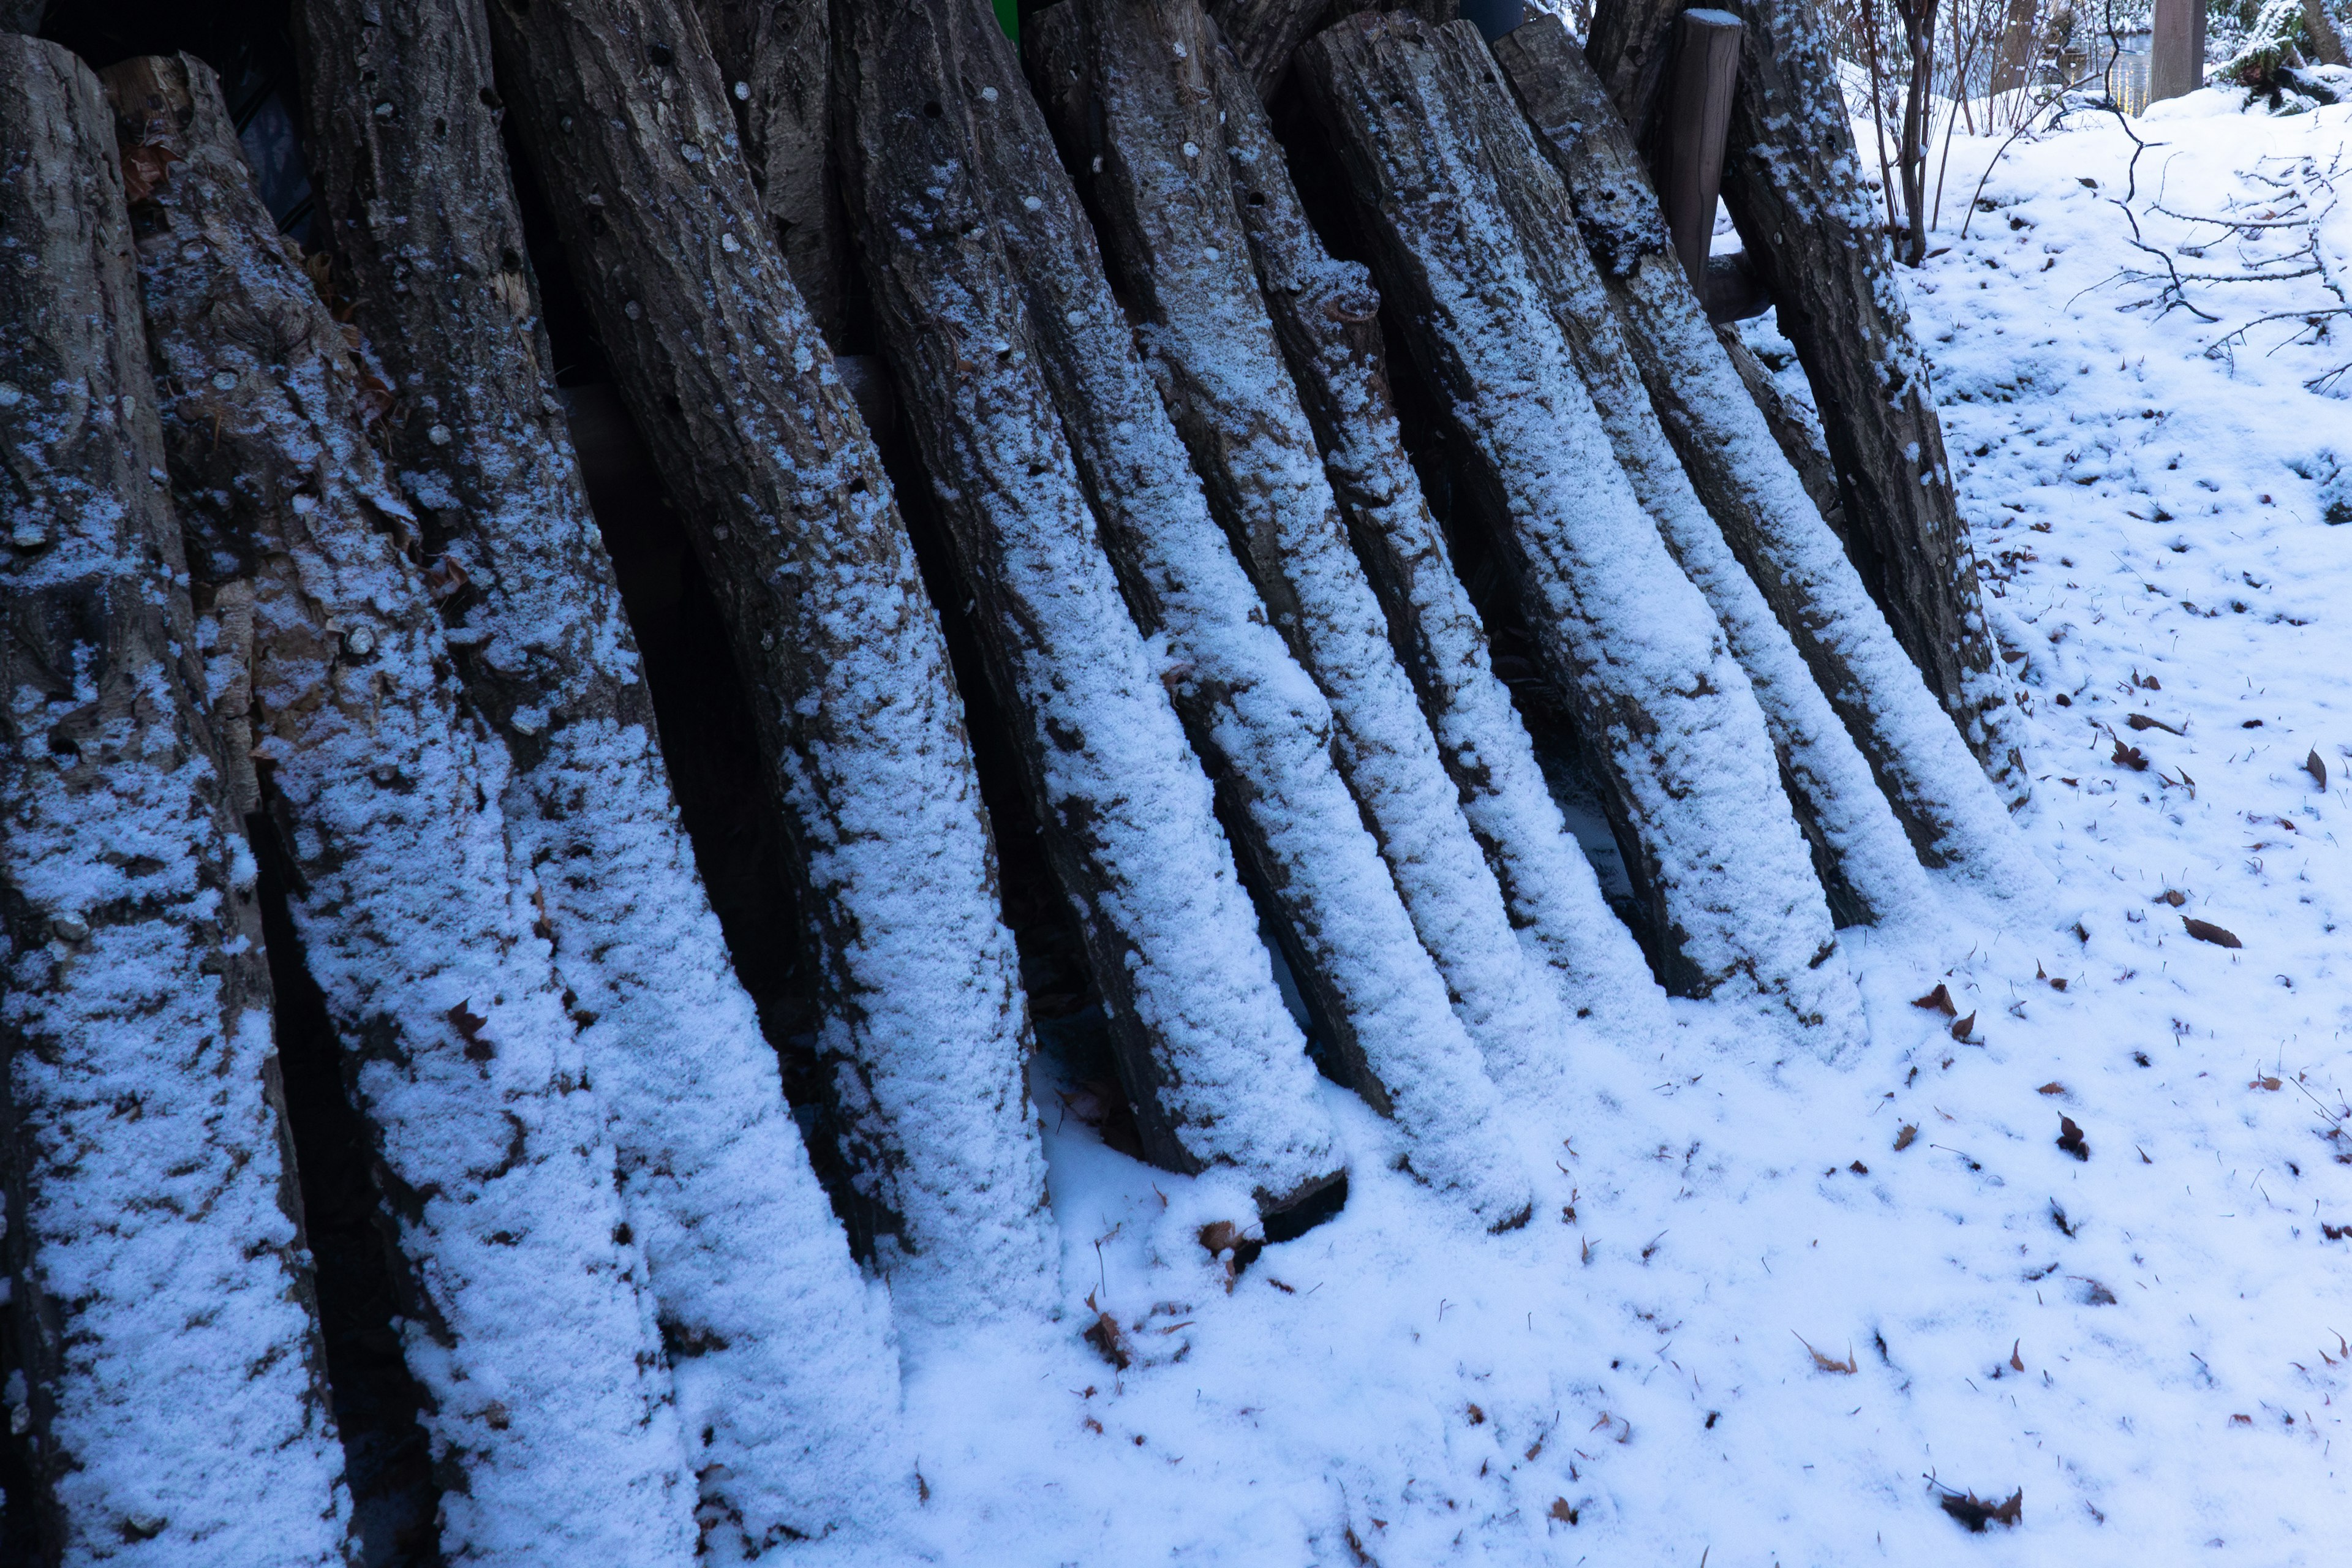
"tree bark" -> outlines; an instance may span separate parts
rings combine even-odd
[[[1486,153],[1496,187],[1622,468],[1684,573],[1702,592],[1748,677],[1771,733],[1790,800],[1810,841],[1838,923],[1872,923],[1923,909],[1927,887],[1919,865],[1868,769],[1755,583],[1738,563],[1697,494],[1664,428],[1603,284],[1580,237],[1569,189],[1538,146],[1517,103],[1496,82],[1501,69],[1474,30],[1454,26],[1437,33],[1434,44],[1456,81],[1472,84],[1457,100]],[[1662,230],[1654,196],[1649,214]]]
[[[1453,1188],[1490,1225],[1524,1215],[1528,1187],[1498,1146],[1451,1115],[1445,1092],[1465,1087],[1453,1062],[1462,1035],[1358,807],[1332,762],[1330,709],[1284,647],[1209,508],[1106,279],[1090,228],[1011,49],[974,0],[930,0],[922,9],[961,39],[958,76],[933,77],[922,96],[944,102],[945,82],[961,79],[984,93],[966,119],[987,216],[999,224],[1055,403],[1132,617],[1147,637],[1166,639],[1176,709],[1219,791],[1235,851],[1265,896],[1343,1079],[1416,1137],[1415,1170],[1436,1184]]]
[[[503,755],[460,705],[447,644],[415,561],[415,524],[365,438],[362,374],[344,338],[258,200],[210,68],[182,57],[131,59],[104,74],[126,153],[178,159],[134,215],[158,401],[199,585],[250,575],[254,589],[254,705],[276,824],[297,878],[290,911],[338,1032],[426,1313],[406,1331],[407,1362],[433,1402],[425,1418],[439,1462],[459,1479],[443,1490],[442,1541],[453,1554],[515,1563],[544,1555],[552,1542],[583,1557],[684,1565],[693,1554],[692,1507],[666,1369],[641,1287],[645,1265],[615,1193],[613,1157],[546,943],[530,932],[502,824]]]
[[[1266,308],[1360,560],[1378,597],[1467,820],[1506,898],[1513,925],[1548,967],[1569,1006],[1623,1040],[1654,1037],[1667,1026],[1657,986],[1624,926],[1606,906],[1595,877],[1550,794],[1508,691],[1494,673],[1486,633],[1406,455],[1389,387],[1377,293],[1361,264],[1331,258],[1309,223],[1279,145],[1232,56],[1219,54],[1216,84],[1237,207]]]
[[[5,1159],[9,1440],[24,1448],[45,1562],[174,1564],[341,1563],[346,1514],[277,1068],[253,871],[205,705],[179,528],[169,499],[111,117],[97,80],[61,46],[0,34],[0,226],[11,246],[0,279],[0,931],[5,941],[0,1159]]]
[[[848,289],[853,268],[847,223],[829,148],[830,26],[826,0],[695,0],[742,135],[742,153],[795,287],[818,327],[838,353],[847,346]]]
[[[1859,1037],[1861,1021],[1851,983],[1837,966],[1829,912],[1779,780],[1762,714],[1706,604],[1669,555],[1617,456],[1514,221],[1494,159],[1538,160],[1517,117],[1477,112],[1475,93],[1501,91],[1411,16],[1353,17],[1310,40],[1299,54],[1302,79],[1368,220],[1378,277],[1413,330],[1407,345],[1444,402],[1516,576],[1519,598],[1556,683],[1572,703],[1637,891],[1654,930],[1666,988],[1683,995],[1748,995],[1765,1016],[1797,1022],[1825,1052]]]
[[[958,3],[836,11],[842,176],[895,375],[929,473],[997,704],[1021,724],[1017,746],[1056,879],[1076,913],[1111,1018],[1115,1054],[1150,1159],[1176,1171],[1232,1170],[1268,1213],[1291,1205],[1339,1178],[1334,1134],[1313,1098],[1312,1071],[1282,1004],[1203,780],[1168,693],[1172,658],[1140,637],[1122,601],[1047,383],[1061,368],[1045,358],[992,204],[1006,173],[973,122],[1012,111],[1007,90],[1027,97],[987,11]]]
[[[1850,557],[1852,553],[1836,474],[1817,417],[1810,407],[1790,399],[1734,326],[1718,324],[1716,335],[1733,368],[1784,458],[1797,476],[1807,497]]]
[[[1862,754],[1921,860],[1932,867],[1954,866],[1999,892],[2027,893],[2048,882],[2022,849],[2000,802],[1872,602],[1836,538],[1804,493],[1675,261],[1670,233],[1625,129],[1562,25],[1549,16],[1523,27],[1495,47],[1496,59],[1569,189],[1578,223],[1654,405],[1694,488]]]
[[[1732,121],[1722,195],[1810,378],[1840,483],[1854,564],[1900,642],[2004,795],[2016,803],[2026,794],[2012,700],[1984,614],[1975,557],[1958,511],[1937,415],[1884,230],[1863,191],[1835,68],[1811,0],[1747,0],[1738,98]],[[1588,58],[1638,137],[1643,121],[1642,73],[1670,8],[1658,0],[1600,0]]]
[[[824,1019],[819,1040],[855,1141],[848,1161],[899,1226],[887,1258],[903,1305],[940,1317],[1046,1310],[1054,1299],[1042,1157],[1024,1075],[1030,1040],[1011,937],[1000,918],[994,859],[943,642],[879,458],[845,385],[769,239],[699,26],[677,0],[585,0],[561,6],[495,1],[489,9],[502,94],[514,109],[622,391],[682,512],[754,701],[796,860],[797,896],[811,926]]]
[[[898,1403],[896,1355],[812,1170],[783,1096],[776,1058],[734,973],[671,799],[633,639],[565,429],[499,131],[487,22],[477,0],[425,0],[382,13],[355,0],[308,0],[299,17],[314,186],[353,319],[401,396],[382,434],[404,498],[419,516],[467,700],[501,736],[509,755],[506,832],[573,1002],[586,1068],[607,1107],[630,1224],[644,1240],[664,1342],[695,1371],[680,1380],[681,1418],[706,1511],[745,1553],[872,1515],[904,1471],[891,1415]]]
[[[1270,101],[1288,72],[1294,52],[1329,7],[1329,0],[1208,0],[1207,7],[1221,36],[1248,76],[1261,102]]]
[[[1066,165],[1089,196],[1116,285],[1147,324],[1148,364],[1219,521],[1294,657],[1312,676],[1330,706],[1341,773],[1360,804],[1417,935],[1479,1055],[1433,1060],[1415,1091],[1440,1093],[1475,1126],[1494,1098],[1476,1068],[1480,1058],[1499,1076],[1520,1076],[1533,1057],[1557,1063],[1567,1025],[1555,990],[1529,966],[1392,645],[1381,607],[1358,562],[1262,299],[1223,146],[1214,34],[1194,0],[1079,0],[1030,18],[1032,44],[1066,31],[1074,45],[1079,112],[1055,116]]]

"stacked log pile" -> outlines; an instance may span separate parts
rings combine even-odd
[[[1928,916],[1949,877],[2023,901],[2044,890],[1977,757],[2002,765],[2001,693],[1908,329],[1870,257],[1819,269],[1760,239],[1841,200],[1836,149],[1774,107],[1810,89],[1773,51],[1814,26],[1796,0],[1751,16],[1731,199],[1819,387],[1827,450],[1804,475],[1668,241],[1639,149],[1665,14],[1603,5],[1588,59],[1549,16],[1489,46],[1445,6],[1063,0],[1008,39],[984,0],[301,1],[294,39],[316,211],[307,255],[269,219],[210,68],[187,55],[82,63],[59,45],[0,33],[0,911],[7,939],[5,1132],[12,1516],[38,1561],[334,1562],[349,1532],[377,1555],[677,1563],[887,1526],[919,1493],[898,1422],[897,1335],[1037,1331],[1063,1307],[1033,1088],[1082,1070],[1037,1048],[1001,866],[1059,900],[1139,1148],[1235,1226],[1289,1235],[1345,1200],[1346,1158],[1317,1068],[1390,1121],[1401,1166],[1481,1230],[1525,1223],[1535,1185],[1498,1121],[1552,1100],[1592,1051],[1675,1049],[1669,996],[1714,999],[1786,1050],[1837,1058],[1864,1028],[1836,928]],[[762,1017],[671,796],[688,718],[656,704],[565,399],[628,428],[700,582],[761,772],[751,815],[784,847],[762,919],[807,983],[805,1035]],[[406,1377],[433,1473],[394,1500],[361,1458],[366,1369],[320,1337],[294,1142],[323,1114],[281,1093],[277,1056],[331,1037],[321,1093],[363,1143],[396,1302],[380,1359]],[[1458,558],[1500,563],[1504,600],[1568,717],[1515,704]],[[1590,776],[1632,886],[1612,909],[1538,755]],[[1399,377],[1460,459],[1442,505],[1416,479]],[[1309,219],[1277,121],[1343,176]],[[559,389],[560,362],[586,356],[610,387]],[[143,1316],[216,1304],[173,1339]]]

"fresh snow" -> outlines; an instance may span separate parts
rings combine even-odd
[[[2224,324],[2116,309],[2151,291],[2112,280],[2130,230],[2117,206],[2131,148],[2110,117],[2083,117],[2003,156],[1965,245],[1953,232],[1995,141],[1956,142],[1937,258],[1902,279],[1934,371],[1965,506],[2031,700],[2020,716],[2036,794],[2019,826],[2065,890],[2032,919],[1938,875],[1932,919],[1841,937],[1869,1016],[1869,1041],[1833,1067],[1777,1047],[1734,1006],[1678,1002],[1672,1037],[1587,1052],[1554,1103],[1514,1102],[1493,1130],[1545,1175],[1535,1224],[1495,1238],[1390,1168],[1397,1131],[1328,1089],[1354,1176],[1339,1217],[1256,1258],[1233,1288],[1192,1233],[1211,1211],[1197,1184],[1109,1152],[1076,1119],[1046,1121],[1066,1315],[1051,1354],[979,1335],[909,1331],[903,1345],[910,1440],[929,1497],[903,1523],[930,1561],[990,1563],[2328,1563],[2343,1560],[2339,1394],[2349,1380],[2339,1226],[2352,1223],[2341,1037],[2352,1014],[2341,973],[2352,717],[2340,688],[2352,531],[2323,522],[2329,458],[2352,446],[2352,407],[2300,384],[2345,357],[2343,342],[2269,351],[2292,329],[2265,329],[2231,360],[2204,353],[2218,333],[2263,310],[2325,302],[2311,282],[2198,295]],[[2352,110],[2242,118],[2204,94],[2142,120],[2141,190],[2184,212],[2215,209],[2261,158],[2340,148]],[[1944,1488],[1998,1503],[2022,1489],[2021,1523],[1972,1535],[1937,1505]],[[1139,1361],[1119,1373],[1081,1340],[1090,1292],[1119,1318]],[[1911,1004],[1943,984],[1973,1029]],[[2190,939],[2184,914],[2235,931],[2239,951]],[[874,1561],[845,1540],[804,1552],[807,1562]],[[2087,1161],[2057,1147],[2063,1114],[2083,1129]],[[2107,729],[2150,761],[2145,773],[2116,763]],[[2187,732],[2129,729],[2135,711]]]

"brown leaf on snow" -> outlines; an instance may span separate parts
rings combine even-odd
[[[2069,1117],[2062,1114],[2060,1133],[2055,1145],[2079,1161],[2087,1162],[2090,1152],[2083,1129]]]
[[[1948,1017],[1957,1017],[1957,1009],[1946,984],[1939,983],[1930,993],[1913,1001],[1912,1005],[1918,1008],[1941,1011]]]
[[[1851,1349],[1848,1356],[1843,1362],[1832,1358],[1813,1347],[1801,1335],[1795,1335],[1809,1352],[1814,1363],[1819,1370],[1842,1375],[1853,1375],[1858,1373],[1858,1362]]]
[[[2053,1080],[2037,1088],[2036,1092],[2045,1096],[2053,1096],[2063,1095],[2066,1091],[2063,1083]]]
[[[1899,1129],[1893,1144],[1894,1151],[1900,1152],[1910,1146],[1916,1137],[1918,1129],[1916,1125],[1906,1123]]]
[[[2283,1080],[2274,1076],[2263,1074],[2250,1081],[2248,1085],[2248,1089],[2259,1089],[2271,1091],[2278,1091],[2283,1086]]]
[[[1095,1296],[1091,1293],[1086,1300],[1088,1307],[1097,1310],[1097,1320],[1084,1332],[1083,1338],[1117,1370],[1125,1371],[1132,1365],[1133,1354],[1125,1332],[1111,1313],[1097,1308]]]
[[[2136,731],[2156,729],[2179,736],[2185,736],[2185,731],[2146,714],[2135,712],[2128,716],[2126,721],[2129,728]]]
[[[2192,917],[2183,916],[2184,925],[2188,934],[2200,941],[2230,949],[2242,949],[2243,943],[2235,934],[2215,924]]]
[[[2315,780],[2318,787],[2324,791],[2327,786],[2327,771],[2324,761],[2314,747],[2309,752],[2303,765]]]
[[[1549,1518],[1569,1523],[1571,1527],[1578,1523],[1579,1510],[1569,1504],[1565,1498],[1555,1498],[1548,1511]]]
[[[2013,1341],[2012,1352],[2008,1363],[2013,1370],[2021,1373],[2026,1370],[2020,1352],[2022,1340]]]
[[[2136,747],[2127,744],[2118,739],[2115,741],[2111,760],[2116,763],[2134,771],[2147,771],[2150,764],[2147,756]]]
[[[488,1022],[487,1018],[470,1013],[468,1002],[461,1002],[448,1010],[446,1016],[460,1036],[464,1043],[464,1055],[468,1060],[482,1062],[489,1060],[494,1054],[494,1047],[481,1033]]]
[[[2187,901],[2186,895],[2178,889],[2168,889],[2156,900],[2176,909],[2181,907]]]
[[[1974,1011],[1964,1018],[1958,1019],[1950,1026],[1951,1038],[1963,1043],[1968,1043],[1978,1016]]]
[[[1973,1492],[1944,1494],[1938,1500],[1944,1511],[1973,1533],[1985,1533],[1989,1523],[1995,1522],[2012,1528],[2021,1521],[2022,1491],[2021,1488],[2007,1500],[1997,1504],[1977,1497]]]

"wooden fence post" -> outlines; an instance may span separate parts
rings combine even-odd
[[[2206,13],[2203,0],[2155,0],[2151,52],[2149,99],[2151,102],[2190,93],[2203,85],[2206,31]]]
[[[1736,83],[1743,24],[1726,11],[1701,8],[1685,11],[1675,21],[1676,37],[1655,155],[1657,182],[1674,245],[1696,291],[1706,299],[1707,262],[1725,161],[1725,147]]]

